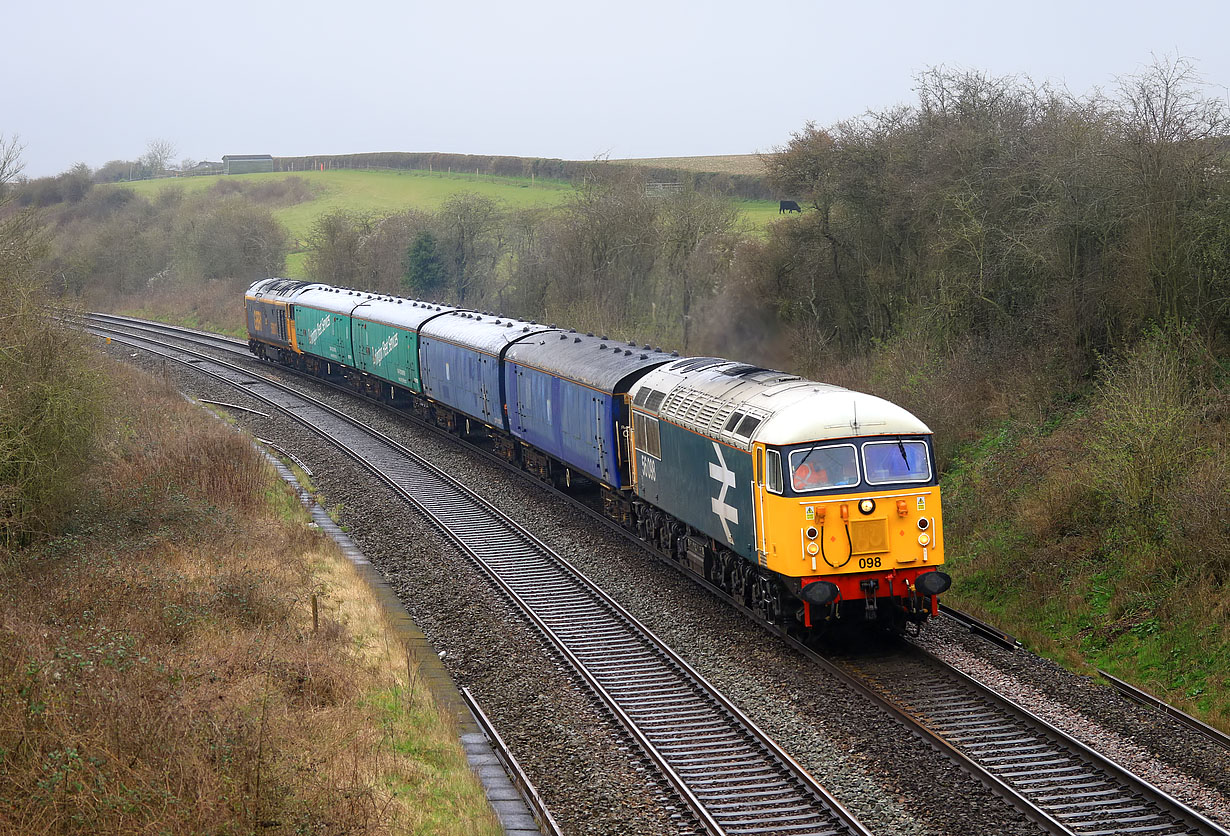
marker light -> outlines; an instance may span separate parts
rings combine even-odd
[[[818,535],[818,530],[814,527],[808,527],[805,531],[806,538],[810,540],[814,540]]]
[[[925,547],[929,545],[931,541],[931,538],[929,534],[924,532],[918,536],[918,541],[919,545]]]
[[[862,514],[867,515],[871,514],[875,509],[875,501],[870,498],[862,499],[859,504],[859,509]]]
[[[815,541],[807,543],[806,550],[809,555],[814,556],[819,553],[819,546]]]
[[[917,522],[917,526],[921,531],[925,531],[929,526],[929,520],[924,517],[920,517]]]

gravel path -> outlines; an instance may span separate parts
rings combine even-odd
[[[718,687],[875,832],[887,834],[1025,834],[1039,831],[947,760],[708,593],[579,512],[537,492],[536,487],[434,435],[345,396],[331,393],[328,399],[425,455],[460,481],[469,484],[570,561],[679,652],[703,676]],[[442,541],[408,508],[336,450],[286,420],[238,414],[234,417],[255,434],[272,439],[308,462],[315,472],[314,483],[368,557],[381,568],[456,679],[475,693],[568,834],[670,833],[689,830],[656,780],[648,780],[624,736],[612,726],[587,690],[580,686],[468,562]],[[1008,654],[940,620],[924,633],[927,646],[954,662],[995,674],[1007,693],[1025,689],[1079,727],[1103,727],[1165,774],[1191,779],[1183,799],[1212,813],[1225,802],[1226,761],[1176,723],[1139,708],[1105,688],[1096,688],[1025,653]],[[192,394],[246,405],[245,396],[174,369],[168,373]],[[112,349],[127,359],[132,350]]]

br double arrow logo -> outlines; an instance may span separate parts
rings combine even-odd
[[[727,468],[721,448],[717,443],[713,441],[713,447],[718,460],[717,464],[709,462],[709,474],[711,478],[719,482],[721,486],[718,496],[710,499],[713,513],[718,516],[726,538],[729,544],[734,545],[733,536],[730,529],[730,523],[738,524],[739,520],[738,509],[728,504],[726,498],[728,491],[736,485],[735,473]]]

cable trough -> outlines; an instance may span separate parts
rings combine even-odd
[[[89,330],[175,360],[238,387],[282,411],[342,447],[415,506],[443,534],[476,563],[523,613],[601,700],[681,797],[702,829],[709,834],[870,834],[860,822],[723,696],[615,602],[592,585],[578,570],[488,503],[408,449],[352,419],[293,390],[225,362],[93,325]]]

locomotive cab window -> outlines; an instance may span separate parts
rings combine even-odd
[[[853,444],[806,448],[792,451],[789,457],[792,487],[795,492],[804,493],[858,485],[860,481],[857,450]]]
[[[783,482],[781,452],[775,450],[766,450],[766,477],[765,486],[771,493],[780,494],[783,492]]]
[[[914,440],[887,441],[867,442],[863,448],[864,465],[866,470],[868,482],[872,484],[889,484],[907,482],[925,482],[931,480],[931,469],[927,446],[924,441]]]

